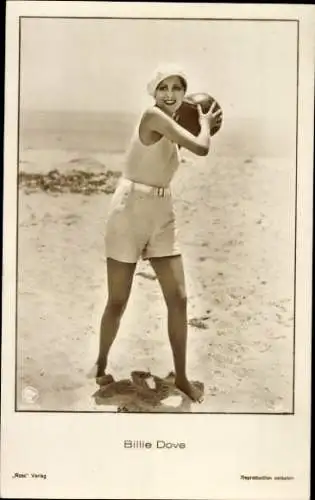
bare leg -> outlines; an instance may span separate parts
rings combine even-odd
[[[105,373],[109,351],[117,334],[121,319],[126,307],[129,297],[136,265],[127,263],[119,262],[112,259],[107,259],[108,300],[103,314],[101,319],[100,332],[99,352],[95,368],[95,377],[102,377]]]
[[[176,386],[186,394],[194,401],[200,401],[202,398],[202,391],[193,384],[189,382],[186,372],[187,329],[187,301],[183,266],[181,256],[175,256],[173,257],[167,257],[151,259],[151,264],[157,275],[166,303],[168,311],[168,332],[173,355],[175,371],[176,376],[175,381]]]

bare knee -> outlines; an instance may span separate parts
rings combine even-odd
[[[185,310],[186,310],[187,304],[187,296],[185,290],[178,289],[166,296],[166,302],[168,309]]]
[[[106,305],[105,312],[104,314],[109,314],[116,317],[121,317],[125,311],[128,299],[128,297],[116,297],[114,298],[109,298]]]

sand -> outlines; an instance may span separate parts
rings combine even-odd
[[[188,354],[188,372],[191,379],[205,383],[205,398],[202,404],[193,404],[175,388],[168,374],[173,368],[167,333],[166,310],[158,283],[148,263],[140,262],[136,272],[131,297],[116,340],[111,351],[108,370],[116,382],[100,389],[87,375],[97,356],[100,317],[106,300],[106,273],[104,249],[104,227],[111,195],[103,192],[52,192],[21,185],[19,191],[18,321],[17,340],[17,409],[52,411],[112,411],[246,413],[279,413],[292,411],[293,375],[294,209],[294,185],[292,161],[280,157],[224,156],[213,151],[207,158],[197,158],[186,155],[173,183],[174,197],[187,282],[189,327]],[[20,157],[20,172],[44,174],[54,169],[65,172],[74,168],[96,173],[109,169],[116,172],[120,168],[121,154],[28,148],[22,151]]]

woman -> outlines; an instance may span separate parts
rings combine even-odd
[[[222,119],[221,112],[213,113],[215,102],[207,114],[203,114],[199,106],[198,110],[201,129],[197,138],[178,124],[174,118],[176,112],[182,104],[187,88],[187,78],[181,70],[168,67],[157,71],[148,85],[148,92],[156,102],[144,112],[136,129],[126,156],[122,178],[112,199],[107,223],[105,240],[107,261],[108,295],[107,303],[101,320],[99,354],[92,374],[97,378],[105,375],[109,351],[117,333],[121,319],[127,304],[137,262],[140,258],[149,259],[160,284],[168,311],[168,331],[174,361],[176,386],[194,401],[200,401],[202,397],[201,390],[188,380],[186,372],[187,320],[187,302],[182,258],[176,237],[176,229],[173,203],[169,185],[179,165],[179,147],[183,147],[200,156],[206,156],[210,147],[210,126]]]

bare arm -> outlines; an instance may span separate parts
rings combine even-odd
[[[204,156],[208,154],[210,147],[210,128],[213,106],[207,114],[203,114],[200,107],[198,106],[199,117],[201,129],[199,135],[196,137],[176,122],[169,116],[162,111],[157,107],[147,110],[143,118],[145,126],[149,128],[152,131],[157,132],[179,145],[200,156]]]

